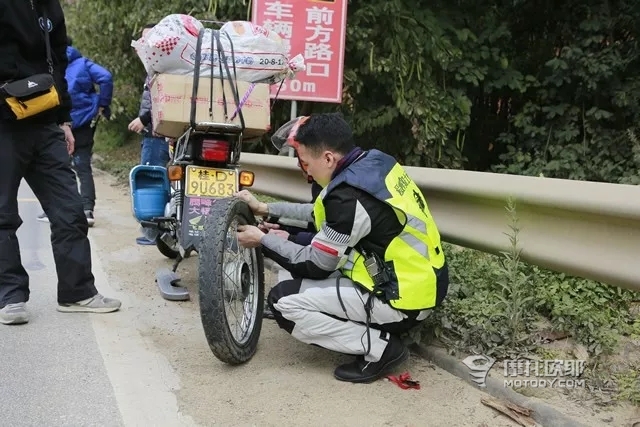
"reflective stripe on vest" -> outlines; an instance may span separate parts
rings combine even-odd
[[[437,282],[435,269],[441,268],[444,264],[444,254],[442,250],[439,232],[432,218],[425,200],[420,190],[402,167],[391,157],[377,150],[370,150],[367,154],[354,162],[334,178],[317,198],[314,207],[315,226],[317,230],[321,229],[326,217],[323,200],[339,184],[344,183],[360,189],[394,208],[400,222],[404,226],[400,234],[391,241],[385,250],[384,260],[392,271],[393,285],[397,287],[399,298],[388,302],[393,308],[408,310],[420,310],[435,307]],[[364,256],[352,248],[345,263],[340,269],[343,274],[369,291],[373,291],[373,283],[364,266]]]

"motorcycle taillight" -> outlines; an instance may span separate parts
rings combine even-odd
[[[201,155],[202,159],[207,161],[222,162],[227,162],[229,155],[230,149],[230,145],[228,141],[220,140],[213,140],[205,139],[202,143],[202,150]]]

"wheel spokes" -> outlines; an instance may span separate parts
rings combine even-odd
[[[235,218],[228,229],[223,256],[223,283],[225,312],[230,331],[236,341],[241,344],[247,341],[251,335],[257,311],[256,303],[257,295],[256,289],[258,276],[257,271],[257,262],[254,249],[242,248],[237,240],[237,230],[238,222]]]

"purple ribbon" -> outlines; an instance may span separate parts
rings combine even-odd
[[[242,107],[248,99],[255,86],[255,83],[251,83],[247,91],[241,100],[230,120],[233,120],[240,111],[241,111]]]

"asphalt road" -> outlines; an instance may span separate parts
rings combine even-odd
[[[49,224],[35,220],[42,211],[40,205],[28,186],[23,182],[19,194],[19,208],[23,223],[18,233],[23,263],[30,276],[31,297],[27,305],[31,317],[29,324],[0,327],[0,425],[7,427],[38,426],[96,426],[113,427],[126,425],[180,425],[175,396],[169,392],[171,383],[158,385],[170,368],[167,362],[148,350],[134,328],[126,328],[126,316],[113,315],[65,314],[56,311],[56,272],[51,250]],[[98,256],[94,256],[94,273],[97,285],[105,294],[113,295],[117,294],[109,285]],[[115,389],[112,382],[120,385]]]

